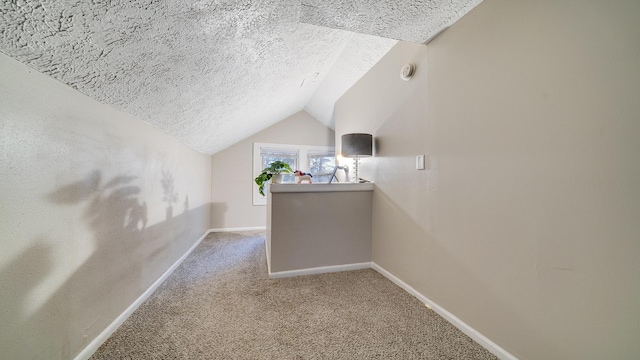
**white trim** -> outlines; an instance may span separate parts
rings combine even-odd
[[[511,354],[465,323],[454,315],[443,308],[392,274],[388,271],[372,261],[372,268],[415,297],[422,302],[426,304],[437,313],[453,325],[497,357],[502,360],[518,360],[515,356]]]
[[[246,227],[226,228],[218,228],[210,229],[209,232],[234,232],[247,231],[251,231],[266,230],[266,226],[260,226],[258,227]]]
[[[315,183],[311,184],[270,184],[268,191],[272,193],[293,193],[291,192],[299,193],[322,192],[351,192],[374,191],[374,184],[372,183]]]
[[[90,358],[98,349],[141,304],[167,279],[173,272],[210,233],[215,231],[210,229],[202,236],[170,267],[137,299],[120,315],[92,341],[75,357],[75,360],[85,360]]]
[[[364,269],[371,268],[373,263],[367,262],[364,263],[360,263],[340,265],[330,266],[311,268],[296,270],[276,272],[273,273],[269,271],[269,278],[275,279],[276,278],[281,278],[299,276],[326,273],[346,271]]]

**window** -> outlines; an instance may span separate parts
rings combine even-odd
[[[309,153],[307,159],[309,166],[309,171],[307,171],[313,175],[313,181],[319,183],[328,183],[333,173],[333,170],[336,164],[335,153],[331,152],[329,153]]]
[[[294,145],[284,144],[254,143],[253,147],[253,178],[257,177],[265,167],[273,161],[279,160],[285,162],[290,165],[292,169],[297,170],[313,174],[313,183],[329,182],[335,163],[335,152],[334,147],[326,146]],[[266,205],[266,197],[259,194],[257,186],[252,181],[253,205]],[[283,176],[283,183],[295,183],[295,176],[292,174]]]
[[[264,147],[260,149],[261,162],[260,160],[261,165],[257,175],[256,173],[255,176],[256,176],[265,168],[274,161],[282,161],[286,163],[293,169],[298,169],[298,155],[299,153],[297,149],[291,150],[287,150],[275,148],[270,148]],[[283,183],[295,183],[295,176],[292,174],[288,175],[283,175]]]

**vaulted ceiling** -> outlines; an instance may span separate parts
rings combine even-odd
[[[363,75],[399,40],[423,43],[460,18],[482,0],[408,0],[404,1],[362,0],[86,0],[7,0],[0,3],[0,51],[76,89],[92,98],[140,118],[203,153],[213,154],[301,110],[305,109],[329,127],[333,127],[333,107],[336,100]]]

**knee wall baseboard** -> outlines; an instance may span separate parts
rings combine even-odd
[[[92,341],[88,344],[86,348],[79,353],[75,358],[75,360],[88,360],[93,354],[118,328],[157,288],[161,285],[206,237],[209,233],[217,232],[213,229],[208,230],[172,265],[139,297],[120,315]]]
[[[372,267],[370,262],[363,262],[365,263],[360,263],[341,265],[328,266],[295,270],[275,272],[269,272],[268,276],[273,279],[280,278],[293,277],[307,275],[326,273],[365,269]]]
[[[266,226],[261,226],[259,227],[245,227],[225,228],[218,228],[210,229],[209,232],[229,232],[250,231],[255,231],[266,230]]]
[[[373,262],[371,267],[394,283],[399,286],[422,302],[426,304],[433,310],[453,325],[497,357],[502,360],[517,360],[517,358],[499,346],[454,315],[430,299],[425,296],[403,281],[382,267]]]

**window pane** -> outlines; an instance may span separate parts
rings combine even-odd
[[[295,175],[293,174],[284,174],[283,177],[283,183],[295,183]]]
[[[324,154],[322,155],[311,155],[308,157],[310,173],[313,175],[313,183],[325,183],[329,182],[332,173],[335,166],[335,158],[333,154]]]
[[[262,164],[263,162],[263,168],[266,168],[270,164],[275,161],[282,161],[288,164],[292,169],[296,169],[297,157],[293,157],[291,156],[287,157],[279,155],[265,155],[264,154]]]
[[[331,175],[331,174],[327,175],[314,175],[313,180],[314,183],[328,183],[330,179]]]

